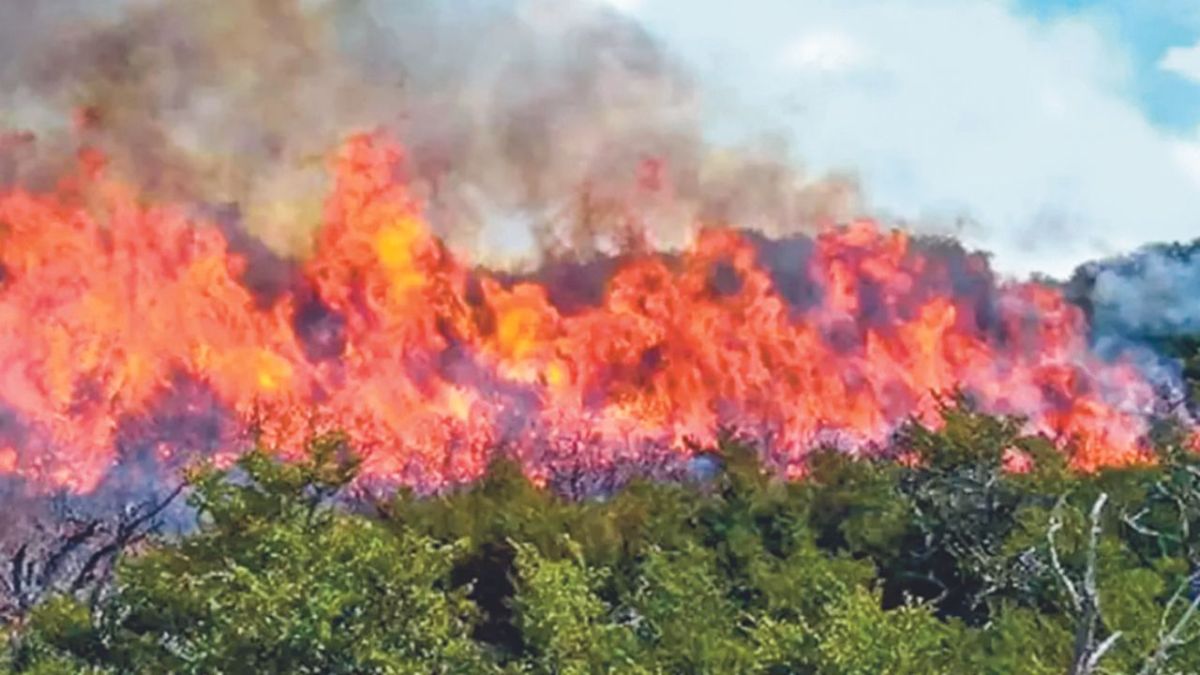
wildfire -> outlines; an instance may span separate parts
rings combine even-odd
[[[41,488],[88,492],[132,467],[172,467],[199,454],[212,456],[245,446],[252,421],[267,440],[290,448],[316,426],[341,427],[364,454],[366,476],[429,490],[476,478],[497,452],[512,453],[539,482],[567,472],[595,476],[670,465],[732,426],[759,439],[768,462],[787,475],[801,475],[806,453],[819,443],[878,448],[911,415],[936,424],[936,393],[960,387],[989,411],[1025,415],[1031,429],[1056,439],[1080,469],[1138,461],[1154,391],[1131,365],[1103,361],[1090,352],[1084,315],[1055,290],[1033,283],[996,284],[982,256],[940,254],[866,221],[797,242],[772,241],[731,229],[705,229],[678,255],[641,253],[624,258],[604,280],[601,300],[569,307],[535,276],[515,282],[469,267],[433,236],[401,176],[403,150],[379,137],[363,135],[347,140],[333,165],[335,179],[312,256],[299,264],[292,289],[263,302],[242,281],[247,264],[215,223],[201,221],[178,207],[145,205],[91,154],[81,158],[82,170],[49,195],[16,190],[0,195],[0,470]]]

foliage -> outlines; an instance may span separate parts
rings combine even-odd
[[[1022,435],[1020,421],[982,415],[960,397],[944,401],[942,425],[909,424],[895,443],[917,461],[860,458],[830,450],[813,451],[805,480],[785,483],[764,472],[754,449],[730,436],[714,451],[723,468],[712,480],[691,484],[635,482],[603,500],[571,501],[533,486],[514,464],[501,462],[473,486],[429,498],[404,493],[377,504],[351,493],[355,462],[338,436],[315,439],[305,463],[279,463],[265,449],[248,454],[230,469],[200,468],[190,478],[190,499],[199,525],[187,536],[157,539],[152,547],[118,561],[112,592],[94,606],[66,594],[45,600],[9,632],[1,666],[17,672],[716,673],[1089,673],[1082,653],[1110,672],[1200,672],[1196,528],[1200,528],[1200,461],[1169,428],[1159,432],[1157,464],[1088,474],[1073,473],[1046,440]],[[1034,460],[1028,473],[1006,471],[1005,457],[1016,449]]]
[[[119,571],[117,593],[95,618],[68,600],[50,602],[31,618],[34,629],[23,639],[16,658],[18,669],[44,664],[47,654],[60,661],[68,656],[73,667],[103,666],[116,671],[155,673],[272,672],[313,673],[388,672],[407,673],[462,672],[483,667],[481,649],[466,637],[473,608],[460,593],[448,593],[441,586],[460,549],[405,530],[388,529],[374,520],[342,513],[327,502],[352,475],[352,466],[331,459],[336,440],[315,442],[310,463],[278,464],[259,451],[242,458],[236,474],[205,469],[195,474],[192,501],[202,524],[196,534],[127,561]]]

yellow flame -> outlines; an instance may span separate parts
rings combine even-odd
[[[421,223],[411,216],[403,216],[398,218],[390,225],[381,229],[375,236],[374,246],[378,259],[382,266],[390,275],[393,289],[401,292],[421,286],[425,283],[425,276],[418,267],[415,254],[424,234],[424,229]]]

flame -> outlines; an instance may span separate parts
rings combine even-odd
[[[628,256],[606,277],[600,301],[567,309],[545,282],[504,280],[455,258],[433,234],[403,180],[403,149],[374,135],[350,137],[333,162],[334,181],[311,257],[297,263],[298,283],[265,303],[240,281],[250,262],[233,249],[219,227],[173,206],[150,205],[105,172],[103,158],[84,152],[80,172],[46,195],[14,190],[0,195],[0,470],[47,489],[94,490],[139,458],[170,466],[198,453],[224,458],[246,443],[252,424],[270,442],[289,448],[317,426],[339,426],[365,455],[365,476],[433,490],[478,477],[496,452],[512,452],[539,484],[566,473],[599,477],[669,465],[731,426],[758,439],[769,462],[787,476],[803,476],[805,454],[818,443],[877,448],[910,416],[937,424],[937,393],[960,387],[989,411],[1026,416],[1030,430],[1056,439],[1081,470],[1145,460],[1146,415],[1153,405],[1153,390],[1131,365],[1103,361],[1089,351],[1083,314],[1052,288],[1034,283],[995,283],[982,256],[936,254],[867,220],[818,234],[805,255],[774,255],[783,245],[728,228],[705,228],[677,255],[642,252]]]

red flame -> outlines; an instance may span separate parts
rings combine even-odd
[[[38,486],[87,492],[138,457],[169,464],[179,455],[238,451],[250,420],[261,418],[266,439],[290,448],[316,425],[340,426],[365,455],[365,474],[430,490],[477,477],[500,449],[519,457],[533,479],[543,481],[566,469],[600,476],[621,466],[651,466],[684,456],[730,425],[760,439],[771,463],[790,475],[802,474],[805,453],[820,442],[875,448],[912,414],[936,424],[936,392],[962,387],[988,411],[1027,415],[1030,428],[1073,448],[1073,463],[1083,469],[1138,460],[1153,391],[1132,367],[1102,362],[1088,350],[1084,316],[1055,290],[1034,283],[995,285],[983,257],[926,253],[900,232],[884,232],[868,221],[822,233],[802,253],[729,229],[704,229],[680,255],[639,254],[616,265],[598,302],[568,309],[554,300],[554,286],[534,281],[512,283],[469,268],[435,239],[400,176],[402,150],[373,136],[350,138],[336,158],[334,183],[312,258],[302,263],[297,288],[264,305],[239,279],[247,264],[214,223],[199,222],[176,207],[149,206],[105,173],[102,160],[88,152],[80,175],[51,195],[12,191],[0,196],[0,378],[0,474],[15,474]],[[657,184],[661,174],[646,164],[641,179]]]

